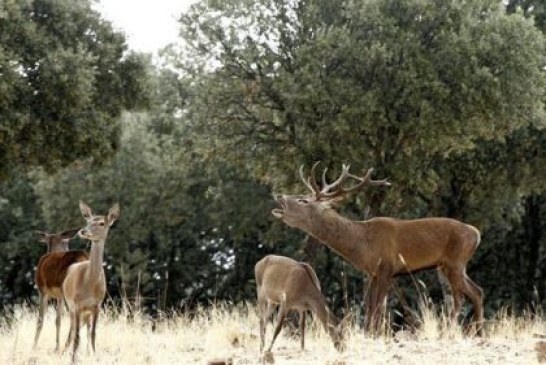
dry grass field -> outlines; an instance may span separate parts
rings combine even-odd
[[[376,364],[538,364],[535,346],[538,341],[537,335],[546,334],[546,322],[542,319],[511,318],[504,315],[487,323],[485,337],[477,338],[464,336],[459,327],[448,325],[445,320],[425,310],[422,315],[420,328],[414,331],[383,335],[377,338],[366,337],[362,330],[355,327],[348,328],[347,351],[341,354],[336,352],[324,331],[314,323],[307,326],[306,349],[302,352],[299,348],[299,338],[289,335],[289,331],[283,330],[276,341],[273,352],[274,364],[322,364],[327,365]],[[124,313],[107,312],[100,315],[97,337],[97,350],[95,354],[87,350],[87,334],[83,328],[79,356],[79,364],[206,364],[212,358],[231,358],[233,364],[263,364],[259,349],[258,320],[255,308],[251,306],[226,307],[217,306],[210,309],[198,311],[191,319],[183,315],[173,316],[157,323],[153,331],[151,321],[144,316],[136,315],[130,322]],[[0,327],[0,364],[70,364],[69,350],[64,354],[54,354],[55,336],[54,313],[53,306],[49,309],[37,350],[32,349],[36,318],[36,311],[21,307],[16,310],[13,318],[3,318]],[[69,321],[65,314],[62,328],[63,344]],[[270,340],[273,329],[269,324],[266,342]]]

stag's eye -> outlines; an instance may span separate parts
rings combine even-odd
[[[307,204],[310,202],[306,199],[298,199],[297,202],[303,204]]]

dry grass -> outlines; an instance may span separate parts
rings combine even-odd
[[[325,332],[314,324],[308,327],[305,352],[300,351],[298,338],[290,338],[287,332],[282,332],[275,344],[273,355],[275,364],[322,364],[326,365],[373,364],[525,364],[538,363],[534,347],[538,341],[533,334],[546,334],[546,323],[541,319],[513,318],[501,313],[498,318],[487,323],[485,336],[481,338],[466,337],[458,326],[453,326],[442,316],[438,316],[426,307],[421,314],[421,325],[416,331],[387,334],[375,339],[364,335],[362,330],[354,327],[348,329],[348,349],[343,355],[336,352]],[[85,330],[81,330],[82,338],[79,359],[81,364],[206,364],[209,359],[232,359],[233,364],[260,364],[262,360],[259,349],[258,320],[254,306],[241,306],[230,308],[220,305],[211,309],[201,310],[190,320],[187,316],[177,315],[159,322],[152,331],[152,322],[143,315],[137,315],[130,321],[124,313],[108,312],[102,314],[99,320],[97,339],[97,353],[93,353],[86,350],[87,340]],[[54,311],[51,307],[46,317],[40,341],[36,350],[32,350],[36,316],[36,311],[21,307],[16,310],[11,327],[0,321],[0,364],[70,364],[69,351],[62,355],[53,353],[55,341]],[[67,331],[68,319],[65,315],[63,319],[63,341]],[[272,329],[270,324],[266,341],[270,340]]]

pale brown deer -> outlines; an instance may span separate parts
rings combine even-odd
[[[285,256],[268,255],[255,264],[255,277],[257,288],[257,298],[260,315],[260,350],[262,351],[264,347],[266,328],[267,323],[277,306],[280,306],[276,325],[268,352],[272,349],[275,340],[281,329],[283,320],[290,309],[298,312],[300,320],[301,349],[304,350],[305,338],[305,328],[306,312],[311,311],[316,315],[333,341],[335,348],[340,351],[344,349],[343,331],[344,323],[340,321],[329,311],[326,300],[321,292],[320,283],[313,268],[307,263],[299,262]]]
[[[35,348],[40,336],[43,324],[44,314],[49,299],[56,299],[56,344],[55,351],[59,351],[59,341],[61,321],[63,306],[62,284],[65,278],[69,266],[75,263],[87,260],[89,255],[84,251],[68,251],[69,247],[69,242],[77,233],[78,229],[65,231],[59,234],[53,234],[36,230],[40,242],[47,244],[48,252],[41,257],[37,265],[35,276],[35,281],[39,294],[39,311],[34,343]]]
[[[90,320],[91,326],[90,338],[93,351],[95,351],[96,328],[101,304],[104,299],[106,291],[106,281],[103,266],[103,259],[105,242],[108,235],[109,229],[119,216],[119,205],[115,204],[109,211],[107,215],[94,215],[88,205],[81,201],[79,204],[82,215],[88,224],[77,233],[80,237],[91,241],[90,260],[78,263],[71,266],[63,283],[63,293],[69,310],[71,326],[66,346],[66,349],[73,340],[72,362],[75,361],[80,338],[79,334],[80,322]]]
[[[333,204],[342,200],[350,193],[366,186],[390,186],[386,180],[371,180],[372,168],[362,177],[349,174],[349,166],[343,165],[339,178],[330,184],[326,180],[326,168],[323,173],[321,187],[316,180],[316,162],[311,171],[311,175],[306,179],[303,173],[303,165],[300,169],[300,176],[305,184],[311,191],[311,195],[282,195],[275,198],[279,207],[272,210],[272,214],[290,226],[302,230],[320,241],[341,256],[359,270],[369,275],[371,279],[368,298],[366,305],[367,314],[366,325],[367,330],[378,331],[383,311],[383,303],[390,288],[394,276],[414,272],[419,270],[437,268],[444,274],[449,283],[453,298],[452,319],[456,320],[465,294],[472,301],[474,313],[473,319],[480,332],[483,319],[483,290],[466,275],[466,266],[480,243],[480,233],[475,227],[450,218],[427,218],[406,220],[384,217],[379,217],[364,221],[353,221],[342,216],[332,209]],[[348,178],[357,183],[348,187],[343,186]]]

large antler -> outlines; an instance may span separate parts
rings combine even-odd
[[[371,175],[374,168],[370,168],[363,177],[360,177],[349,173],[350,165],[342,164],[342,171],[339,177],[333,183],[327,183],[326,176],[328,169],[324,168],[322,175],[322,186],[320,189],[316,181],[316,176],[315,172],[316,168],[320,163],[320,161],[313,165],[310,175],[306,180],[303,173],[303,165],[299,168],[300,176],[305,184],[314,194],[317,200],[321,198],[331,198],[345,195],[362,187],[365,185],[384,186],[389,186],[391,185],[386,179],[382,180],[372,180]],[[342,183],[349,177],[359,181],[356,185],[348,188],[343,188]]]

